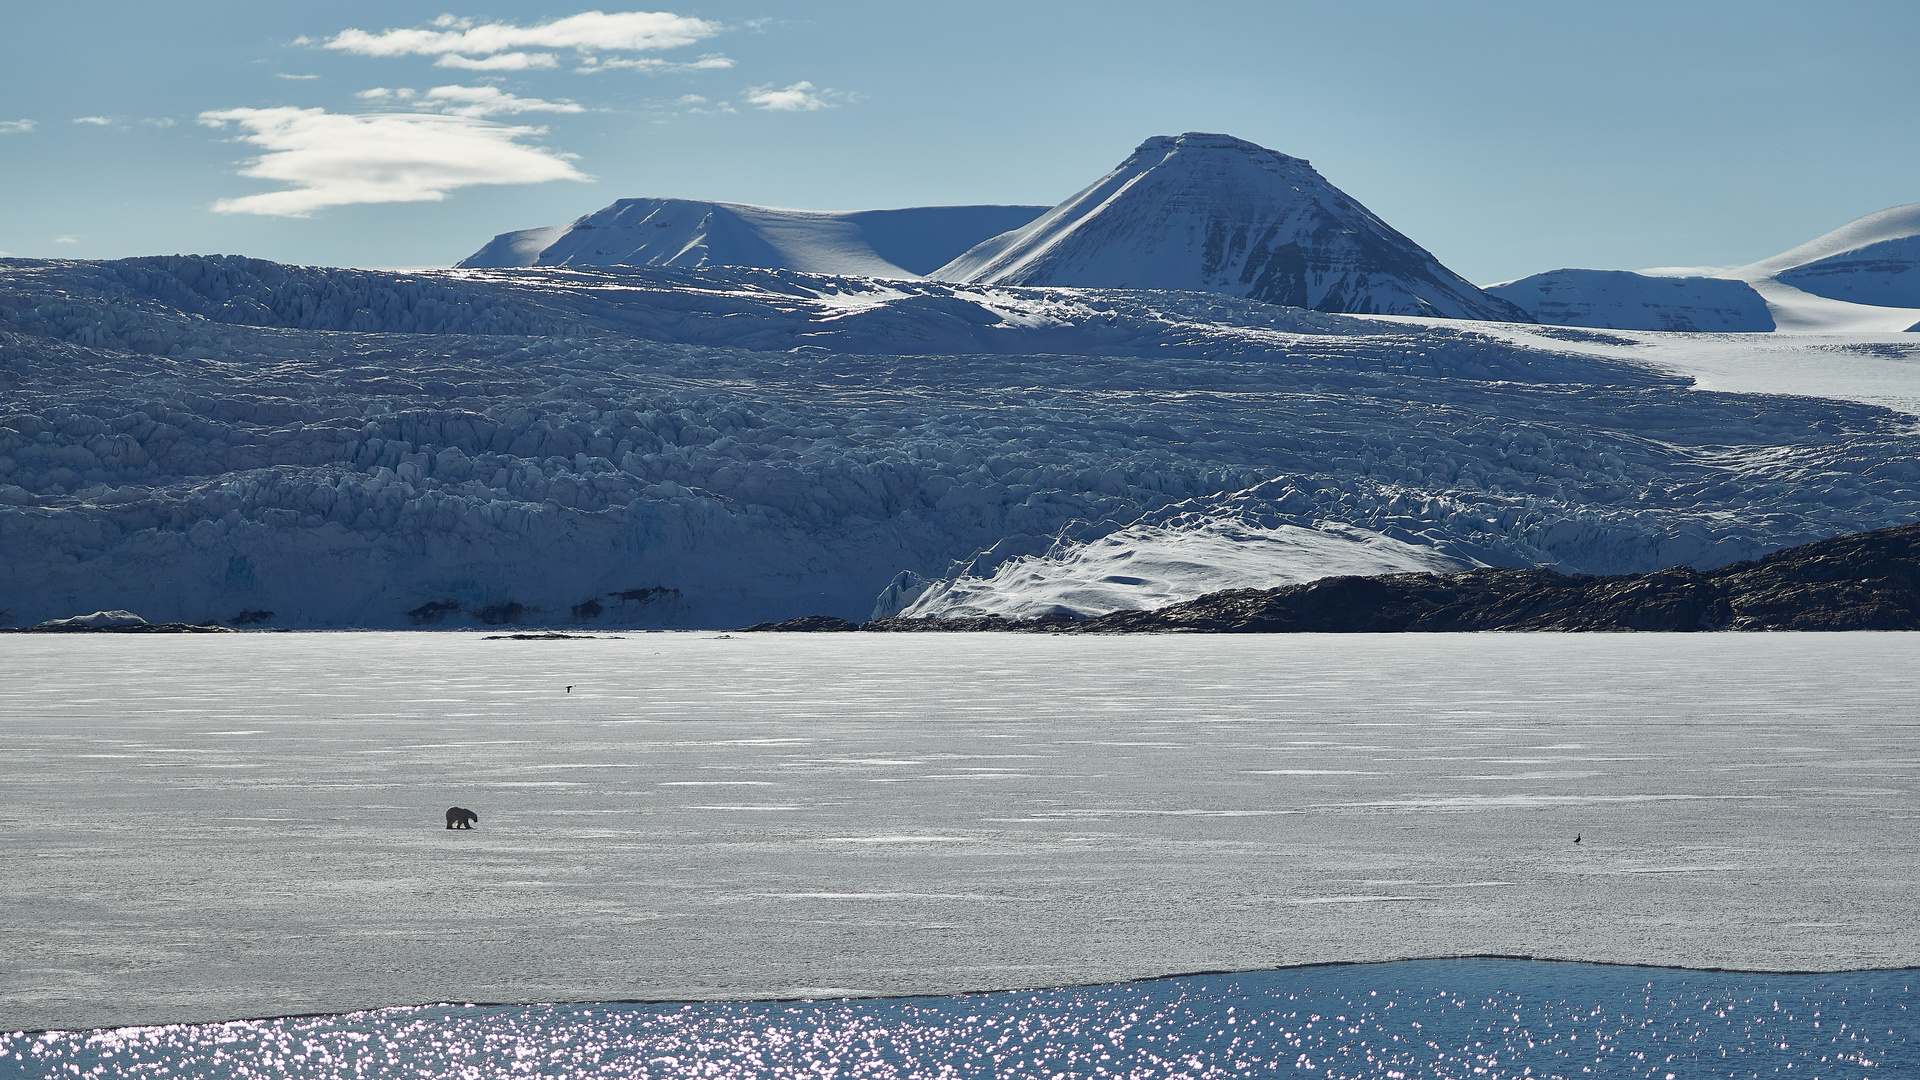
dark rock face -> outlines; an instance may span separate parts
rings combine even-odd
[[[486,625],[500,625],[522,622],[527,610],[526,606],[510,600],[505,602],[488,606],[477,612],[477,617]]]
[[[1374,577],[1340,577],[1270,590],[1228,590],[1153,611],[1125,611],[1077,621],[1061,617],[1025,622],[997,619],[935,620],[889,619],[867,625],[870,630],[1014,630],[1089,633],[1116,632],[1264,633],[1310,632],[1623,631],[1677,632],[1723,630],[1766,631],[1920,630],[1920,524],[1823,540],[1708,572],[1682,567],[1634,576],[1568,576],[1541,569],[1482,569],[1453,574],[1399,574]]]
[[[443,622],[447,616],[460,610],[460,604],[453,600],[429,602],[404,613],[414,625],[429,625]]]

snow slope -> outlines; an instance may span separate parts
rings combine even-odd
[[[566,225],[502,234],[457,265],[470,268],[491,267],[628,265],[690,267],[729,265],[790,269],[816,273],[912,279],[932,271],[981,240],[1029,222],[1046,208],[1018,206],[952,206],[842,212],[819,212],[667,198],[624,199]]]
[[[1920,202],[1871,213],[1792,249],[1733,271],[1734,276],[1747,280],[1758,277],[1770,277],[1814,295],[1870,306],[1920,308]]]
[[[0,261],[0,607],[13,625],[119,608],[159,621],[218,619],[262,626],[734,626],[819,612],[864,620],[898,576],[993,578],[1000,564],[1141,528],[1174,545],[1209,521],[1322,530],[1336,540],[1363,530],[1458,561],[1610,572],[1726,563],[1790,544],[1920,518],[1920,440],[1908,416],[1848,402],[1697,392],[1636,337],[1524,324],[1340,316],[1204,293],[1021,288],[829,277],[743,268],[536,268],[403,274],[293,267],[239,258],[166,257],[108,262]],[[1781,339],[1777,370],[1816,372],[1846,356],[1825,339]],[[1265,574],[1310,573],[1301,546],[1255,541],[1278,558]],[[1067,589],[1027,585],[1009,603],[1066,602]],[[1168,592],[1222,580],[1167,570],[1154,576]],[[1899,336],[1849,347],[1912,352]],[[1101,559],[1054,559],[1076,575]]]
[[[1309,163],[1230,136],[1191,133],[1150,138],[1113,171],[1025,226],[983,242],[931,275],[939,280],[974,283],[1221,291],[1267,302],[1331,311],[1528,321],[1524,313],[1503,300],[1487,296],[1319,175]]]
[[[1770,331],[1776,327],[1763,296],[1745,282],[1701,277],[1672,278],[1651,276],[1625,271],[1562,269],[1486,287],[1487,293],[1511,301],[1542,323],[1616,329],[1739,332]]]
[[[1795,248],[1730,272],[1730,276],[1750,282],[1765,297],[1782,329],[1819,332],[1873,332],[1920,329],[1920,202],[1871,213]]]

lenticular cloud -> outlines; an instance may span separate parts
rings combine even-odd
[[[199,122],[220,129],[233,122],[246,132],[237,138],[269,151],[240,171],[242,175],[293,185],[285,190],[218,200],[213,207],[217,212],[299,217],[327,207],[369,203],[441,201],[451,189],[484,184],[517,184],[586,179],[568,160],[550,150],[523,144],[520,140],[545,133],[543,128],[504,125],[462,116],[415,114],[346,115],[315,108],[280,107],[264,109],[239,108],[201,113]]]

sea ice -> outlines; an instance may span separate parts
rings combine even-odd
[[[1920,882],[1920,735],[1911,721],[1920,638],[1905,634],[1154,637],[629,634],[620,639],[484,640],[478,634],[19,635],[0,639],[0,950],[0,1029],[207,1020],[441,1001],[658,1000],[926,993],[1110,981],[1172,972],[1483,953],[1746,970],[1838,970],[1920,963],[1912,897]],[[443,828],[453,804],[481,814],[472,832]]]

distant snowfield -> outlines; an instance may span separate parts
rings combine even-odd
[[[1912,724],[1920,641],[1915,635],[1474,635],[1096,638],[1029,636],[631,634],[622,640],[487,641],[474,634],[335,633],[184,638],[0,638],[0,948],[0,1029],[203,1020],[425,1002],[731,998],[923,993],[1105,981],[1172,972],[1479,953],[1737,969],[1833,970],[1920,964],[1912,897],[1920,886],[1920,731]],[[441,827],[449,804],[480,813],[471,833]]]
[[[1560,347],[1690,378],[1698,390],[1742,394],[1793,395],[1855,402],[1895,410],[1920,418],[1920,337],[1895,331],[1756,334],[1687,334],[1609,330],[1621,343],[1598,340],[1560,342]],[[1486,331],[1516,342],[1554,340],[1531,327],[1487,324]]]

